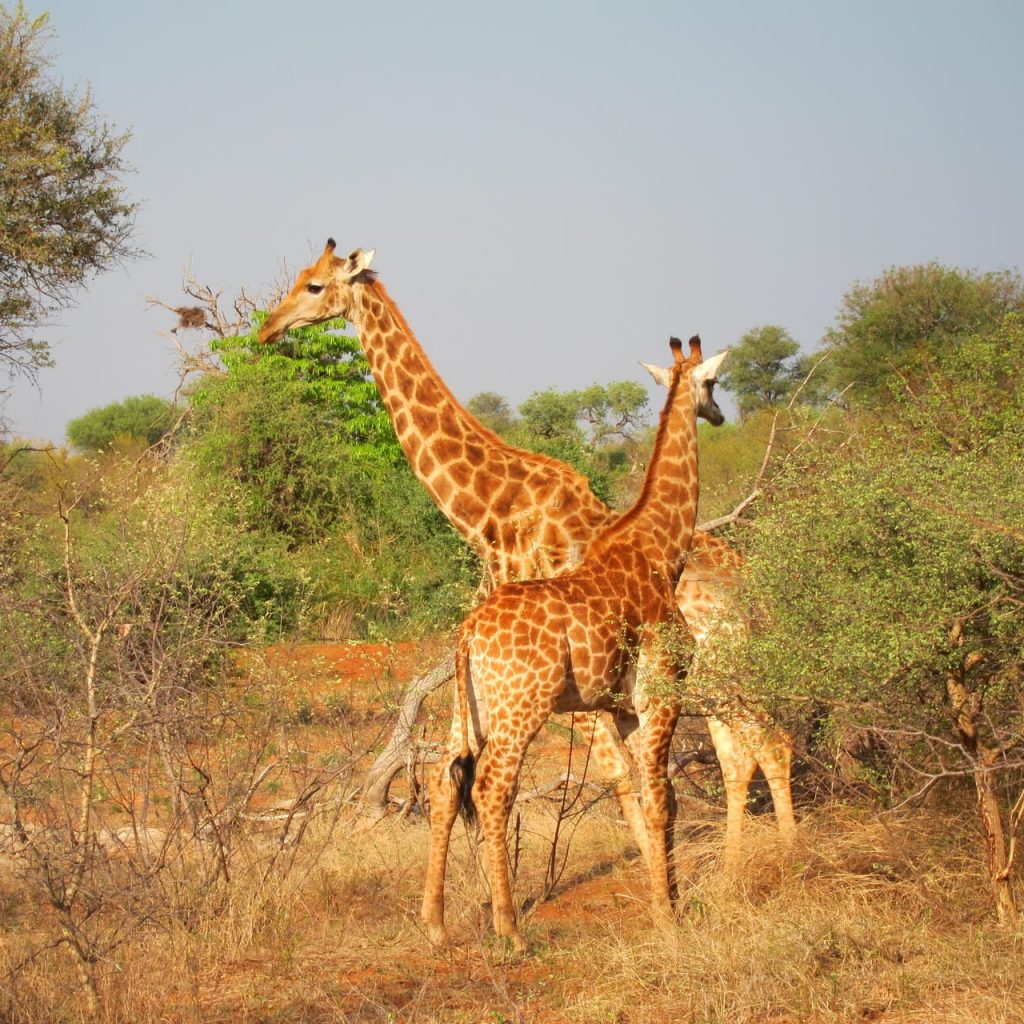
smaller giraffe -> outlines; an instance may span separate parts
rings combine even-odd
[[[687,661],[689,632],[673,595],[691,543],[698,498],[696,416],[721,423],[721,414],[704,384],[713,378],[725,353],[703,363],[699,339],[694,337],[689,360],[683,360],[681,342],[672,338],[672,379],[643,488],[633,508],[592,540],[579,567],[557,578],[503,584],[467,618],[459,632],[456,650],[457,696],[448,753],[431,782],[431,837],[422,915],[432,942],[446,942],[443,902],[444,876],[451,829],[461,805],[468,817],[479,813],[490,883],[495,931],[523,951],[527,944],[517,925],[508,874],[504,839],[526,747],[552,712],[608,710],[639,771],[653,912],[660,924],[671,922],[673,885],[670,849],[676,803],[667,776],[669,746],[679,713],[674,687]]]
[[[690,695],[704,693],[708,701],[702,710],[722,773],[727,805],[724,862],[726,872],[733,872],[739,867],[742,851],[742,836],[748,790],[759,766],[771,792],[779,833],[784,842],[792,841],[796,828],[790,781],[794,746],[792,737],[766,714],[741,695],[724,695],[715,687],[706,691],[699,682],[702,666],[715,659],[722,637],[746,631],[748,624],[736,598],[742,584],[743,556],[718,536],[696,529],[685,569],[676,589],[676,599],[697,647],[690,671]],[[657,384],[669,387],[671,369],[642,362]],[[625,806],[629,797],[619,796],[620,802]]]

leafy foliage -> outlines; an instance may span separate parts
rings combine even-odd
[[[893,373],[915,376],[918,361],[936,357],[960,339],[994,328],[1007,312],[1024,311],[1024,282],[1016,272],[1004,271],[980,274],[932,263],[887,269],[875,282],[857,284],[844,295],[835,327],[826,334],[824,342],[831,355],[826,366],[834,388],[840,390],[852,384],[860,396],[868,400],[886,400],[886,382]]]
[[[642,385],[632,381],[621,381],[603,385],[595,384],[580,390],[564,392],[552,389],[534,393],[519,406],[521,425],[527,434],[546,439],[561,438],[579,440],[594,448],[614,438],[630,438],[646,425],[647,391]]]
[[[166,400],[150,395],[136,396],[92,410],[68,423],[66,430],[68,440],[74,447],[87,452],[96,452],[108,448],[119,439],[137,440],[152,446],[172,428],[174,415],[174,405]]]
[[[797,375],[801,365],[797,358],[799,350],[798,344],[784,328],[776,325],[766,325],[749,330],[731,350],[720,377],[721,386],[736,395],[740,414],[745,417],[760,409],[774,407],[785,402],[798,385],[801,377]]]
[[[440,628],[456,617],[474,587],[478,568],[471,553],[425,494],[404,459],[356,338],[340,333],[341,321],[292,331],[281,345],[262,347],[253,333],[213,343],[227,369],[223,376],[206,378],[193,395],[194,420],[187,455],[206,480],[231,482],[230,504],[222,513],[257,538],[265,538],[280,549],[282,559],[307,582],[308,606],[330,635],[375,634],[380,631]]]
[[[1011,314],[996,330],[968,338],[928,360],[914,388],[895,387],[887,420],[853,429],[839,449],[829,443],[778,479],[776,496],[749,534],[753,599],[766,616],[748,648],[747,672],[776,697],[822,706],[876,728],[919,729],[924,736],[944,731],[950,715],[950,678],[960,677],[972,703],[978,735],[993,750],[1009,752],[1024,745],[1020,636],[1024,633],[1024,459],[1019,433],[1024,409],[1018,362],[1024,341],[1024,320]]]
[[[225,364],[226,374],[206,377],[192,395],[194,441],[189,450],[203,472],[233,481],[241,488],[243,518],[298,543],[323,540],[338,521],[371,489],[377,473],[400,464],[401,452],[356,338],[340,333],[343,323],[334,322],[291,332],[285,343],[272,347],[261,346],[254,332],[213,342],[212,346]]]
[[[740,422],[728,422],[716,427],[702,422],[698,424],[700,495],[699,499],[698,522],[706,521],[729,513],[749,495],[762,463],[771,428],[771,414],[766,411],[749,415]]]
[[[121,156],[128,138],[100,120],[88,93],[78,97],[49,77],[47,16],[31,19],[20,4],[13,12],[0,6],[0,211],[0,360],[12,371],[31,373],[50,362],[47,345],[32,335],[56,311],[70,304],[77,290],[92,276],[132,254],[129,242],[136,206],[126,200],[119,179],[128,169]]]

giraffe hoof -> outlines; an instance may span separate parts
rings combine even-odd
[[[441,924],[426,922],[426,927],[428,938],[432,946],[436,949],[442,949],[447,947],[449,941],[447,932],[445,926]]]
[[[513,926],[496,932],[496,936],[499,942],[504,943],[511,947],[514,954],[525,954],[529,952],[529,945],[526,939],[517,927]]]
[[[652,909],[652,917],[655,928],[663,935],[670,935],[676,933],[676,922],[674,910],[671,906],[657,906]]]

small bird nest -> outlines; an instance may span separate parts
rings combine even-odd
[[[178,315],[178,324],[175,330],[180,329],[192,329],[201,328],[206,325],[206,311],[201,307],[195,307],[177,307],[172,310]]]

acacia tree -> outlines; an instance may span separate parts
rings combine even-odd
[[[866,400],[887,401],[886,381],[895,374],[914,376],[916,362],[933,358],[960,339],[994,328],[1008,312],[1024,312],[1024,281],[1016,271],[978,273],[933,263],[889,268],[873,282],[857,282],[843,297],[835,326],[825,334],[824,347],[831,355],[825,368],[836,391],[854,385],[858,394]]]
[[[785,403],[802,379],[800,360],[796,359],[800,346],[783,327],[776,325],[765,325],[748,330],[730,352],[730,356],[720,378],[721,386],[736,395],[740,415],[745,417],[762,408],[773,408]]]
[[[47,343],[34,336],[56,311],[67,307],[90,277],[135,254],[130,241],[137,206],[127,200],[120,180],[128,169],[122,154],[129,134],[117,132],[99,117],[90,94],[70,92],[50,76],[51,61],[45,50],[51,38],[47,15],[31,18],[20,3],[12,12],[0,5],[0,275],[0,361],[10,373],[34,373],[51,362]]]
[[[996,331],[965,339],[936,356],[912,388],[896,379],[885,422],[849,433],[840,458],[833,447],[816,452],[809,443],[775,486],[773,501],[751,529],[749,562],[755,606],[767,611],[747,650],[749,679],[762,682],[776,698],[822,709],[836,721],[869,729],[887,747],[896,770],[888,796],[893,801],[913,800],[937,785],[969,781],[973,788],[993,901],[1001,921],[1012,925],[1018,917],[1014,878],[1024,815],[1024,670],[1019,642],[1024,629],[1024,457],[1019,440],[1024,398],[1019,376],[1019,355],[1024,345],[1024,319],[1011,314]]]
[[[604,385],[595,384],[583,389],[565,392],[552,388],[533,394],[519,406],[520,424],[527,433],[546,440],[572,439],[595,448],[614,438],[631,438],[647,424],[648,394],[643,386],[633,381],[619,381]]]

